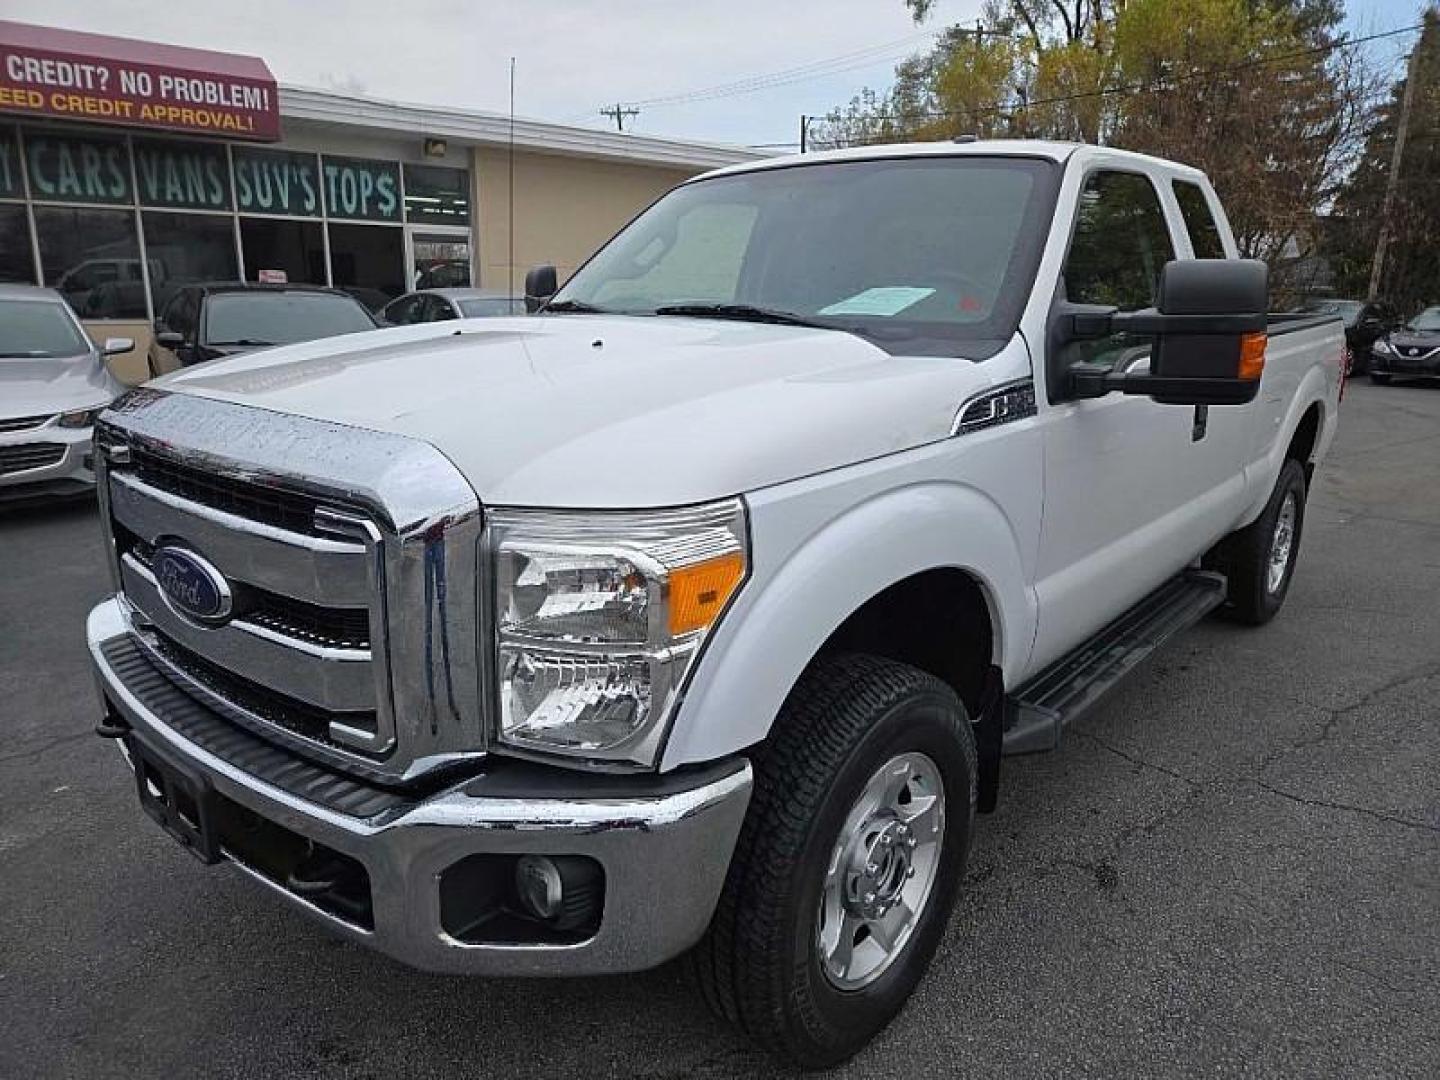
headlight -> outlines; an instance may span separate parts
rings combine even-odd
[[[1382,339],[1376,339],[1372,347],[1372,352],[1383,355],[1391,353],[1391,348],[1386,340]]]
[[[703,507],[651,512],[589,512],[493,511],[489,516],[496,586],[494,614],[498,640],[499,741],[510,746],[604,761],[650,766],[657,756],[667,719],[708,632],[714,627],[747,573],[745,514],[738,499]]]
[[[106,406],[102,405],[91,408],[62,413],[58,422],[60,427],[73,429],[93,426],[96,418]]]

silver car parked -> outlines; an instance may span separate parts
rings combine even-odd
[[[379,313],[382,323],[391,326],[459,319],[527,314],[523,299],[498,290],[462,287],[426,289],[405,294],[388,303]]]
[[[0,285],[0,503],[39,497],[81,493],[92,488],[91,445],[94,416],[123,392],[124,386],[109,373],[104,357],[133,350],[134,342],[127,338],[108,338],[101,349],[90,338],[60,293],[44,287]]]

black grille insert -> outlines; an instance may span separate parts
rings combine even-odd
[[[27,443],[0,447],[0,475],[6,475],[57,464],[64,456],[67,446],[62,443]]]
[[[221,699],[281,729],[328,746],[338,746],[329,736],[329,726],[333,722],[371,733],[377,732],[377,717],[374,711],[332,711],[299,700],[229,671],[192,651],[156,630],[157,649],[170,663]],[[346,752],[356,752],[353,748],[346,746]]]
[[[131,444],[132,469],[145,484],[179,497],[251,520],[300,534],[333,538],[333,534],[317,529],[314,522],[314,510],[325,503],[314,498],[256,480],[245,480],[222,476],[186,464],[137,444]]]
[[[254,593],[253,605],[246,607],[240,617],[246,621],[294,639],[330,648],[370,649],[370,627],[368,610],[361,608],[328,608],[261,590],[246,587],[246,594]]]

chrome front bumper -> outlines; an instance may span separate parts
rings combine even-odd
[[[690,786],[652,777],[650,792],[629,778],[559,774],[564,788],[518,792],[498,769],[389,811],[354,817],[251,774],[214,750],[248,737],[235,731],[202,747],[173,728],[144,703],[145,688],[110,658],[131,632],[121,602],[112,598],[93,609],[87,624],[88,643],[107,714],[204,777],[218,795],[271,824],[358,861],[368,874],[373,926],[367,929],[319,908],[226,850],[223,855],[334,931],[418,968],[440,972],[503,975],[565,975],[612,973],[650,968],[683,952],[702,935],[713,912],[751,793],[750,763],[739,758],[706,771]],[[475,943],[456,940],[442,926],[440,883],[445,871],[470,855],[585,855],[601,863],[605,874],[604,912],[594,936],[576,943]],[[276,749],[260,743],[255,750],[273,756]]]

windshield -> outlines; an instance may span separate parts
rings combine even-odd
[[[1440,331],[1440,307],[1431,307],[1424,310],[1412,320],[1409,325],[1410,329],[1417,331]]]
[[[523,305],[519,300],[503,298],[486,298],[464,299],[457,301],[462,313],[466,317],[479,317],[502,316],[523,313]]]
[[[326,293],[294,291],[217,292],[208,299],[206,321],[206,343],[214,346],[286,344],[376,328],[375,323],[363,306],[351,297]]]
[[[87,353],[91,347],[63,305],[55,301],[7,300],[0,303],[0,359],[27,358],[71,357]]]
[[[892,353],[984,357],[998,350],[1013,334],[1034,273],[1049,221],[1059,170],[1052,162],[1022,158],[955,156],[804,165],[723,176],[682,186],[661,199],[582,267],[551,303],[562,310],[586,307],[625,314],[652,315],[670,306],[730,305],[729,317],[753,317],[755,308],[861,334]]]

